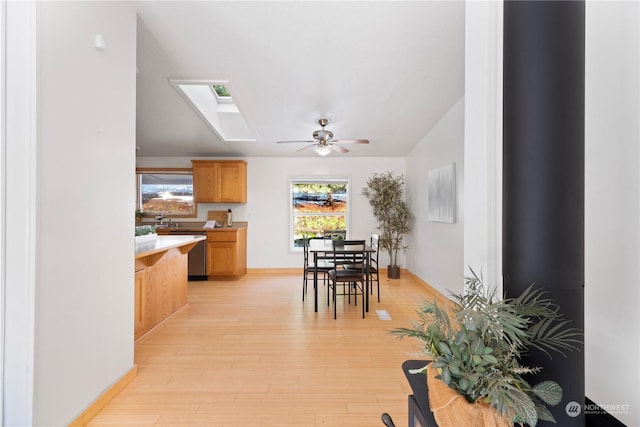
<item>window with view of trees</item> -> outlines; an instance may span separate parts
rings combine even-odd
[[[348,225],[349,200],[348,195],[349,183],[347,179],[303,179],[291,179],[290,186],[291,204],[292,246],[294,250],[302,247],[302,240],[304,236],[315,237],[340,235],[345,238]]]
[[[140,168],[136,170],[137,186],[137,209],[141,210],[144,214],[153,216],[161,214],[173,217],[192,217],[196,215],[195,205],[193,199],[193,177],[190,168],[156,169],[152,170]]]

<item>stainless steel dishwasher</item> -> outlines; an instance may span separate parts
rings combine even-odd
[[[207,249],[206,240],[198,242],[192,250],[188,252],[188,280],[192,281],[195,280],[207,280],[206,264],[207,262]],[[202,235],[206,236],[206,231],[191,231],[174,229],[170,231],[170,235]]]

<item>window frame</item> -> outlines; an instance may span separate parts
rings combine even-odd
[[[158,167],[137,167],[136,170],[135,180],[136,188],[136,210],[141,209],[142,203],[140,191],[141,183],[141,175],[146,174],[167,174],[190,175],[192,176],[192,188],[193,186],[193,173],[192,168],[180,168]],[[197,218],[197,204],[194,199],[193,210],[190,214],[166,213],[163,215],[167,218]],[[143,218],[154,218],[160,212],[143,212]]]
[[[321,216],[345,216],[345,228],[347,239],[350,233],[351,221],[351,176],[347,175],[327,175],[311,176],[305,175],[303,176],[289,176],[287,190],[288,190],[287,201],[289,208],[289,230],[288,247],[290,253],[297,253],[302,252],[303,248],[295,246],[295,231],[294,233],[295,217],[297,216],[310,215],[307,213],[302,213],[298,214],[294,212],[293,203],[293,185],[302,183],[315,184],[346,184],[346,211],[338,213],[327,213],[319,215]]]

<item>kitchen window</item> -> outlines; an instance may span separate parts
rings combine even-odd
[[[160,215],[175,218],[196,216],[196,206],[193,199],[193,177],[191,168],[163,168],[159,169],[137,168],[136,172],[137,194],[136,209],[143,211],[144,216],[154,217]]]
[[[290,248],[295,251],[302,250],[302,241],[304,236],[315,237],[333,237],[340,236],[345,239],[348,229],[349,207],[349,178],[321,178],[315,179],[290,178],[290,205],[291,231]]]

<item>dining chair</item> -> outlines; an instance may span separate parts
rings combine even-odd
[[[307,285],[310,278],[312,282],[315,268],[313,261],[309,255],[309,249],[310,241],[316,239],[316,238],[310,238],[306,235],[303,238],[303,251],[304,255],[303,262],[303,289],[302,298],[304,302],[307,289]],[[326,283],[328,272],[334,268],[333,260],[326,259],[329,257],[323,256],[317,256],[317,273],[323,275],[323,283]],[[323,238],[317,238],[318,239],[325,239]]]
[[[337,319],[337,295],[347,296],[350,304],[352,290],[354,297],[356,307],[358,295],[362,295],[362,317],[365,318],[365,306],[366,290],[365,285],[366,281],[365,262],[366,253],[365,240],[350,240],[337,243],[335,240],[333,243],[333,260],[335,267],[328,274],[328,305],[330,300],[334,302],[334,319]],[[346,260],[355,262],[349,264],[354,268],[344,268]],[[342,292],[338,293],[337,288],[342,285]],[[340,250],[339,246],[344,246],[345,252]]]
[[[369,264],[365,266],[365,271],[368,275],[369,283],[371,284],[370,292],[373,296],[373,284],[375,281],[377,288],[377,299],[380,303],[380,293],[379,270],[378,264],[379,256],[379,235],[372,233],[370,237],[370,246],[375,252],[369,255]],[[347,262],[343,264],[343,268],[361,268],[357,262],[353,263]]]
[[[353,268],[358,269],[360,262],[364,261],[360,256],[360,255],[352,252],[348,253],[343,253],[337,252],[337,258],[338,265],[345,269]],[[334,246],[340,247],[349,246],[357,246],[362,245],[363,240],[351,240],[337,239],[333,241]]]

